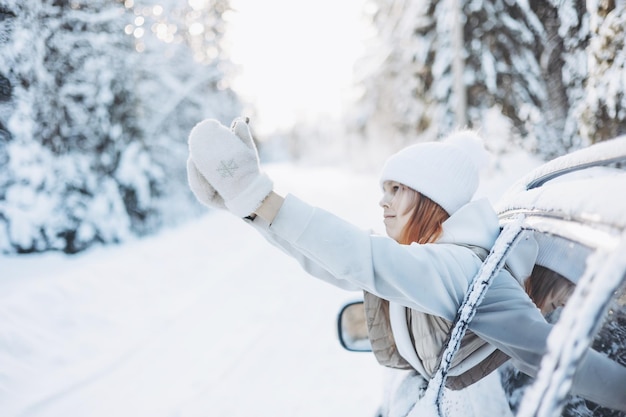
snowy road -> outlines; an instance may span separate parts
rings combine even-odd
[[[213,211],[203,217],[157,235],[115,247],[97,248],[73,257],[56,254],[0,258],[0,417],[184,417],[207,416],[233,417],[254,416],[291,417],[325,416],[372,417],[382,396],[384,372],[371,354],[349,353],[340,348],[335,331],[336,314],[343,303],[361,295],[340,290],[306,276],[296,263],[265,242],[253,229],[226,213]],[[382,228],[381,211],[377,204],[380,195],[376,177],[350,174],[330,169],[306,169],[279,165],[268,168],[279,192],[292,192],[365,228]],[[482,192],[487,195],[496,194],[517,175],[497,173]]]
[[[335,336],[335,316],[342,302],[357,297],[307,277],[294,262],[269,245],[249,227],[226,213],[212,212],[202,218],[147,239],[111,248],[99,248],[71,258],[55,254],[0,259],[3,271],[0,286],[0,415],[21,417],[86,416],[370,416],[374,412],[382,390],[381,371],[372,355],[348,353],[341,349]],[[333,188],[303,187],[301,195],[342,202],[331,196],[346,184],[335,180]],[[362,200],[351,199],[346,207],[333,207],[340,212],[356,207]],[[352,178],[357,183],[376,186],[374,181]],[[325,172],[315,172],[318,184]],[[369,203],[378,217],[377,205]],[[365,199],[369,194],[358,191]]]

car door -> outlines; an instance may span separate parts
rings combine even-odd
[[[576,285],[575,289],[565,307],[556,311],[549,319],[557,322],[549,340],[549,350],[542,363],[542,371],[534,381],[508,366],[503,370],[503,382],[511,404],[521,417],[565,415],[572,416],[622,416],[626,414],[604,408],[590,402],[566,394],[571,383],[573,373],[585,348],[590,345],[626,367],[626,138],[622,137],[595,145],[554,160],[536,169],[513,186],[497,205],[500,221],[504,225],[522,214],[526,230],[532,230],[539,245],[538,264],[563,276]]]

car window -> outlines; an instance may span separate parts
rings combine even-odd
[[[501,223],[505,224],[521,213],[526,217],[526,227],[533,231],[539,246],[538,264],[557,272],[577,286],[565,308],[558,308],[546,317],[555,324],[554,337],[559,339],[542,363],[549,371],[539,375],[540,381],[533,380],[507,364],[501,369],[502,382],[513,410],[521,416],[561,415],[566,416],[626,416],[626,414],[604,408],[578,397],[559,398],[561,390],[551,390],[549,386],[566,383],[562,378],[564,373],[555,371],[555,357],[561,361],[561,365],[575,367],[579,358],[571,354],[574,343],[589,345],[626,367],[626,136],[598,144],[551,161],[533,171],[516,183],[497,205]]]

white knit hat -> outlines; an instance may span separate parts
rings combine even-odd
[[[440,142],[432,142],[416,144],[403,149],[390,157],[385,164],[382,171],[380,181],[381,185],[388,180],[399,182],[423,194],[438,204],[450,215],[471,200],[478,187],[479,179],[479,171],[488,161],[488,154],[483,145],[483,141],[474,131],[462,130],[453,133]]]

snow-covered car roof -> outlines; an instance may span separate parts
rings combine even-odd
[[[626,135],[612,140],[606,141],[555,159],[537,168],[515,183],[505,194],[496,206],[498,213],[511,212],[519,210],[529,213],[533,211],[552,212],[558,217],[575,219],[596,224],[605,224],[622,230],[626,229],[626,169],[610,165],[621,162],[626,166]]]
[[[522,178],[511,187],[495,206],[502,223],[506,223],[523,213],[524,217],[527,228],[534,230],[539,246],[538,263],[562,274],[575,283],[585,269],[585,260],[590,253],[599,248],[610,250],[616,246],[626,228],[626,136],[597,144],[546,163]]]

